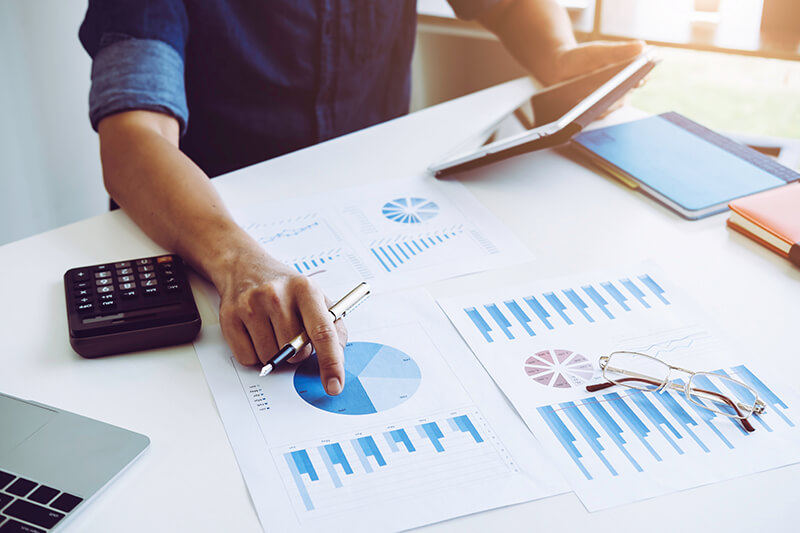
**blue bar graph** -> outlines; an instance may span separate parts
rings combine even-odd
[[[463,309],[487,343],[510,341],[523,337],[515,328],[520,327],[530,337],[541,335],[544,330],[538,327],[536,318],[549,330],[575,325],[577,321],[582,323],[581,315],[588,323],[601,323],[607,320],[615,320],[621,312],[617,306],[626,312],[644,312],[670,304],[666,290],[649,274],[643,274],[630,278],[624,278],[617,284],[608,281],[597,284],[580,284],[580,290],[569,287],[557,291],[548,291],[540,294],[505,298],[497,302],[483,302],[479,305]],[[630,306],[630,301],[638,301],[641,305]],[[502,332],[503,336],[491,335],[493,331]],[[562,320],[552,320],[556,315]]]
[[[586,310],[588,306],[577,294],[573,289],[568,289],[563,291],[562,291],[583,316],[590,322],[594,322],[594,320],[589,314]]]
[[[548,318],[551,316],[539,302],[536,298],[532,296],[528,296],[523,298],[523,299],[544,324],[550,330],[554,329],[553,325],[549,322]]]
[[[606,290],[613,299],[617,301],[622,308],[626,311],[631,311],[631,308],[626,304],[627,298],[610,282],[601,282],[601,286]]]
[[[644,292],[635,285],[631,280],[627,278],[620,279],[620,281],[627,290],[630,291],[633,296],[638,299],[643,306],[648,309],[652,306],[645,300],[645,296]]]
[[[604,314],[610,319],[615,319],[615,316],[609,311],[608,307],[608,303],[599,293],[593,286],[589,285],[581,287],[583,290]]]
[[[304,504],[307,510],[313,510],[314,507],[302,476],[306,474],[311,482],[320,480],[313,466],[306,450],[299,450],[284,454],[285,458],[293,477]]]
[[[516,337],[510,332],[511,324],[508,320],[503,314],[500,310],[497,305],[493,304],[485,305],[485,308],[503,332],[508,339],[512,340]]]
[[[370,435],[355,434],[354,438],[312,446],[307,449],[292,450],[282,454],[288,468],[287,480],[291,477],[297,489],[296,507],[308,511],[327,505],[315,500],[325,494],[326,502],[330,501],[330,491],[357,486],[365,476],[391,476],[407,478],[402,468],[410,468],[409,472],[419,472],[422,466],[425,470],[436,461],[447,464],[454,460],[463,466],[471,461],[471,457],[485,457],[487,440],[477,428],[482,426],[472,414],[461,414],[403,428],[393,427]],[[442,427],[448,428],[447,435],[443,434]],[[416,428],[416,433],[408,428]]]
[[[376,461],[378,466],[386,466],[386,462],[383,457],[374,440],[370,435],[365,437],[361,437],[353,441],[358,453],[359,449],[363,454],[365,462],[367,461],[367,457],[373,457]]]
[[[461,416],[456,417],[449,419],[449,420],[455,423],[457,428],[462,432],[466,432],[471,434],[476,443],[480,443],[483,442],[483,439],[471,421],[465,414]]]
[[[308,259],[295,260],[292,265],[299,273],[304,274],[317,271],[341,257],[341,254],[337,253]]]
[[[391,273],[412,261],[426,252],[435,248],[440,247],[461,234],[463,230],[449,231],[438,232],[430,236],[411,238],[404,238],[398,241],[390,243],[372,244],[370,250],[385,271]]]
[[[509,301],[505,301],[504,303],[509,310],[519,322],[522,326],[529,336],[535,336],[535,332],[530,326],[531,319],[527,315],[516,301],[511,300]]]
[[[445,450],[440,441],[444,436],[438,425],[434,421],[417,426],[420,436],[428,438],[437,452],[444,452]]]
[[[646,275],[640,275],[639,278],[651,291],[657,297],[666,305],[670,305],[670,302],[663,296],[665,292],[649,275],[645,274]]]
[[[476,309],[475,307],[473,307],[464,309],[465,312],[475,325],[481,333],[486,341],[490,343],[493,342],[493,338],[488,333],[493,330]]]
[[[625,471],[633,473],[646,471],[651,464],[675,461],[692,454],[728,453],[744,440],[758,434],[744,431],[739,422],[693,403],[681,392],[666,390],[652,393],[620,387],[620,392],[600,393],[577,400],[539,407],[537,411],[547,427],[583,478],[587,480],[615,477]],[[755,389],[768,406],[764,414],[752,417],[754,424],[770,428],[770,432],[786,430],[795,427],[789,407],[768,387],[743,364],[729,369],[716,372],[741,380]],[[707,390],[716,391],[713,382],[698,375],[698,384]],[[609,451],[603,447],[609,443],[613,443]]]
[[[573,325],[573,321],[567,316],[565,312],[567,308],[558,298],[553,292],[548,292],[544,294],[545,299],[552,305],[555,310],[562,318],[568,325]]]
[[[416,449],[412,443],[408,435],[404,429],[397,429],[391,431],[387,433],[392,440],[396,444],[403,444],[408,452],[411,453],[416,451]]]

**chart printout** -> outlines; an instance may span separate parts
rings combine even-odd
[[[276,204],[260,202],[232,209],[235,220],[271,254],[299,273],[311,276],[329,294],[343,293],[361,281],[367,281],[376,290],[414,286],[445,278],[530,260],[531,256],[524,246],[459,183],[431,180],[409,179],[351,188],[328,194],[296,198]]]
[[[593,511],[785,465],[800,461],[800,401],[795,391],[777,383],[774,375],[768,375],[731,349],[722,346],[720,334],[712,334],[702,318],[653,267],[644,266],[639,269],[565,278],[439,300],[442,308],[564,474],[588,510]],[[585,386],[603,381],[597,359],[616,350],[648,353],[670,364],[696,371],[717,371],[751,386],[767,405],[765,414],[751,418],[756,431],[748,434],[738,422],[695,405],[679,391],[641,392],[618,386],[589,394]],[[685,383],[688,375],[675,372],[678,383]]]
[[[350,340],[345,350],[346,381],[343,393],[334,397],[326,395],[320,382],[318,364],[314,355],[299,365],[288,365],[261,379],[257,368],[243,367],[233,360],[217,326],[207,326],[194,345],[264,531],[316,531],[337,532],[402,530],[485,510],[558,494],[567,490],[565,482],[450,324],[426,293],[413,290],[411,294],[374,295],[347,319]]]

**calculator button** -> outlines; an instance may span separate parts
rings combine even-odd
[[[156,260],[159,264],[164,263],[172,262],[174,258],[170,255],[164,255],[166,256],[161,256],[156,258]]]
[[[127,290],[120,293],[120,294],[123,299],[128,299],[135,298],[136,296],[136,291],[134,290]]]
[[[152,263],[151,259],[147,258],[143,259],[140,259],[136,261],[136,265],[139,266],[144,265],[148,265]]]
[[[90,283],[87,281],[83,281],[75,283],[73,287],[75,290],[84,289],[91,287]]]
[[[129,261],[126,261],[122,262],[118,262],[114,264],[115,268],[119,269],[131,267],[131,262]]]
[[[72,274],[73,281],[78,282],[83,281],[89,279],[89,271],[86,269],[82,269],[80,270],[74,271]]]
[[[126,283],[135,281],[135,277],[132,275],[125,275],[123,276],[119,276],[118,278],[118,282],[121,283]]]
[[[143,287],[154,287],[158,285],[158,281],[155,279],[149,279],[141,281],[140,282],[140,286]]]
[[[81,314],[85,314],[91,312],[93,309],[93,304],[91,303],[87,303],[85,304],[81,304],[77,306],[77,312]]]
[[[156,275],[152,272],[144,272],[146,273],[142,273],[138,276],[140,280],[147,280],[154,279]]]
[[[86,297],[81,297],[76,300],[76,304],[80,305],[85,304],[91,304],[92,302],[92,298]]]
[[[114,291],[114,286],[112,285],[104,285],[106,286],[101,286],[97,288],[98,295],[99,294],[109,293]]]
[[[102,279],[97,279],[95,282],[97,286],[104,286],[112,284],[113,280],[110,278],[100,278]]]
[[[174,275],[174,271],[170,268],[169,269],[165,269],[161,271],[162,275],[167,276],[172,276]]]
[[[112,299],[108,299],[110,300],[104,300],[100,301],[99,306],[101,310],[109,309],[113,309],[116,305],[116,302]]]
[[[151,272],[154,270],[154,266],[152,265],[145,265],[137,267],[137,270],[140,272]]]
[[[173,284],[169,284],[165,285],[165,290],[168,292],[175,292],[179,290],[180,290],[180,285],[176,283],[171,283]]]
[[[144,295],[147,296],[153,296],[159,294],[158,287],[152,286],[148,286],[150,287],[145,287],[143,290]]]
[[[91,289],[80,289],[75,292],[75,296],[79,298],[82,297],[91,296],[92,292]]]
[[[118,269],[116,272],[117,276],[128,275],[132,275],[134,272],[132,268],[126,267],[127,268]]]
[[[134,281],[130,283],[123,283],[119,284],[120,291],[121,290],[128,290],[135,289],[136,285]]]
[[[106,271],[95,272],[94,276],[96,279],[107,278],[111,277],[111,272],[106,270]]]

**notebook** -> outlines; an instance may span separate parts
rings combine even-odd
[[[572,144],[575,149],[632,187],[636,187],[688,219],[698,219],[726,210],[729,202],[748,195],[782,186],[800,179],[799,174],[764,155],[698,124],[677,113],[671,112],[626,123],[584,132],[575,137]]]
[[[800,267],[800,183],[795,183],[784,187],[771,190],[736,200],[729,205],[732,212],[728,221],[729,227],[745,235],[775,252],[787,258],[796,265]]]

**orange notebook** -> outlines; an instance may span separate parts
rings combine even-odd
[[[752,195],[731,202],[729,206],[732,211],[727,223],[733,229],[747,236],[790,260],[795,265],[800,266],[800,183],[795,183]]]

